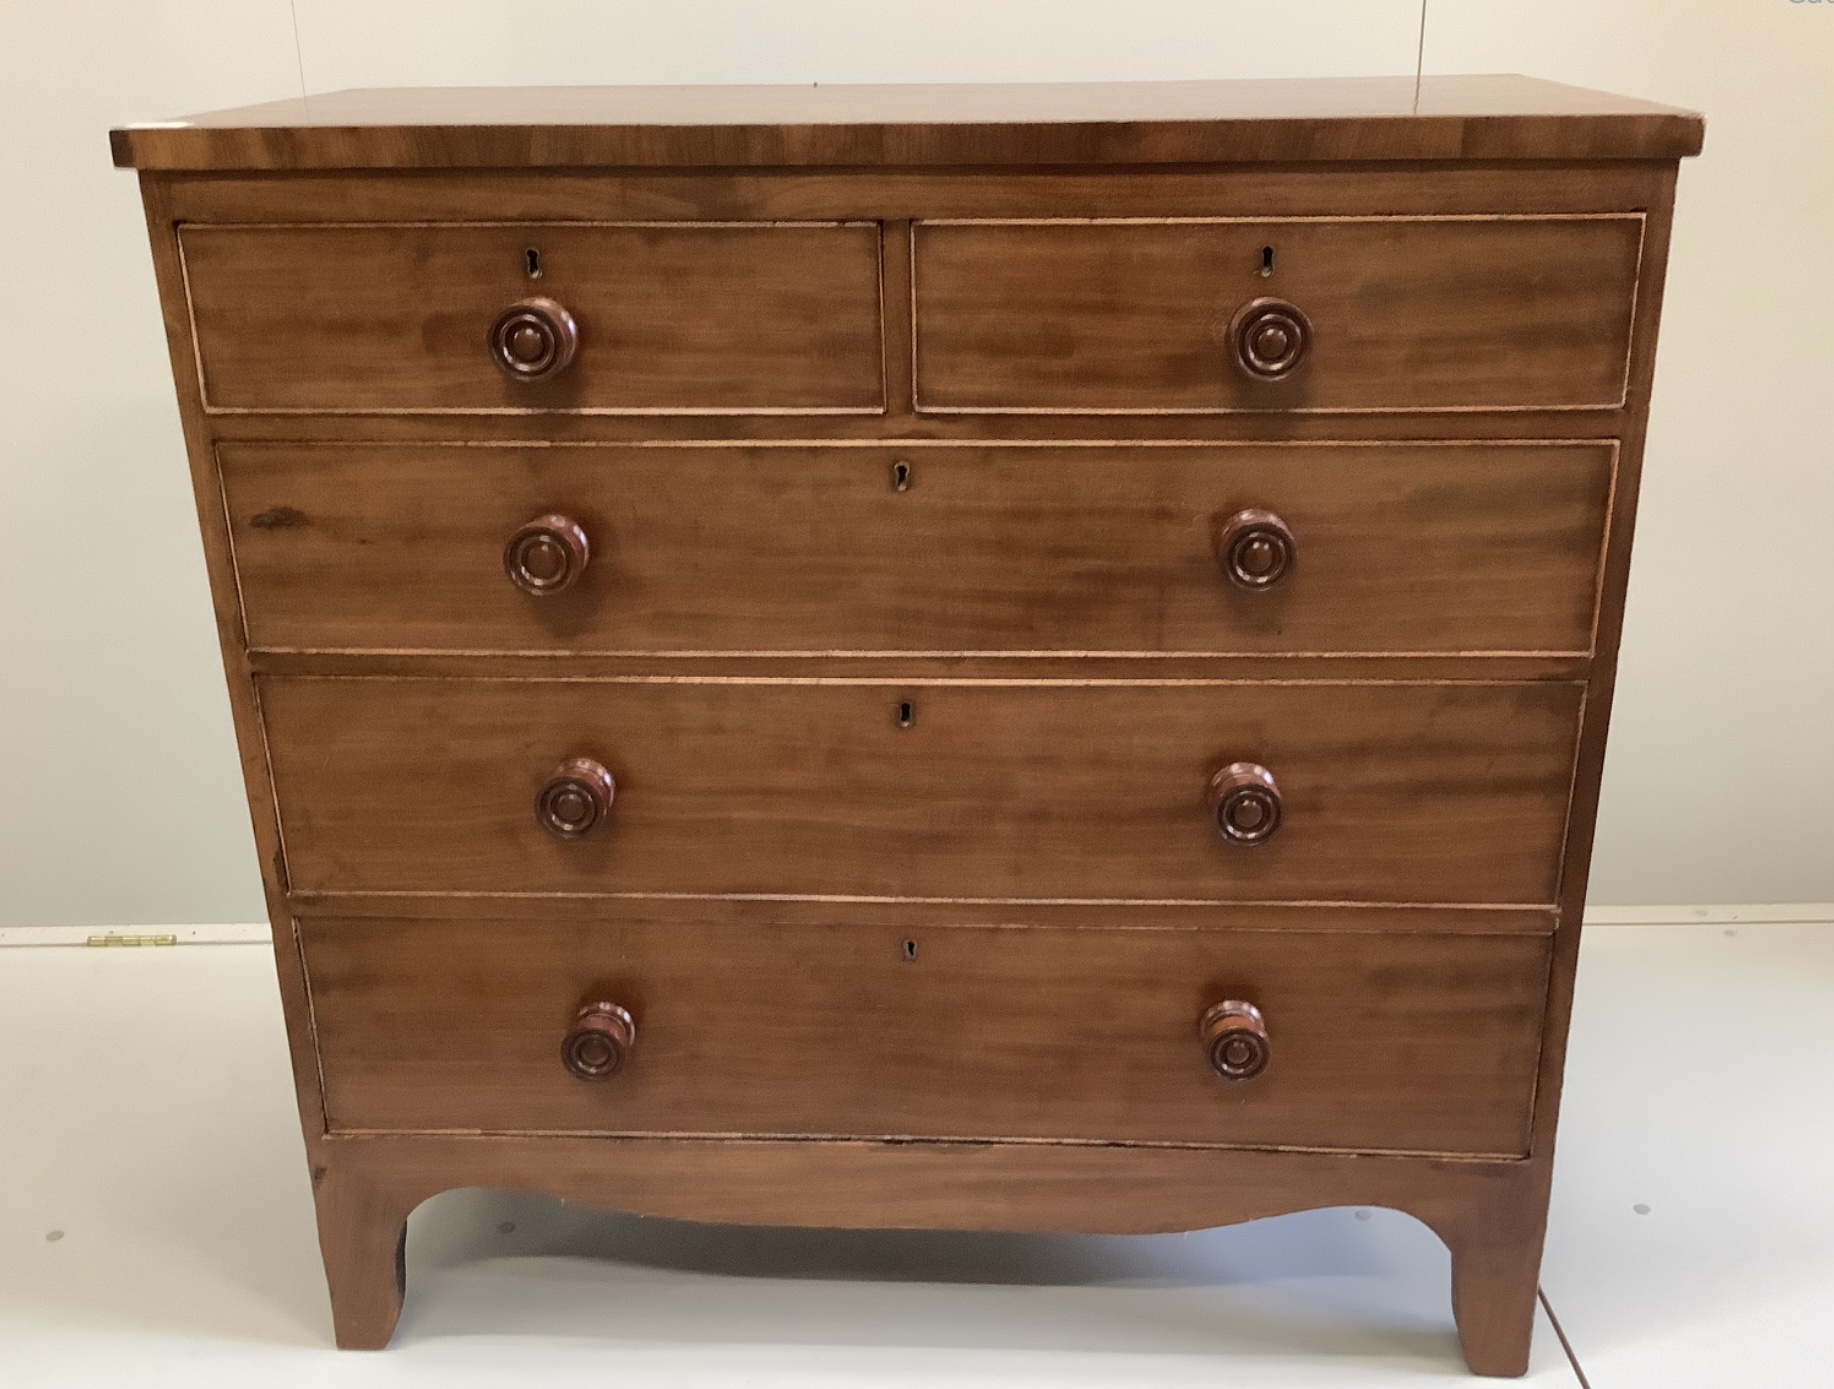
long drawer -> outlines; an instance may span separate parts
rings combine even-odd
[[[331,1129],[1063,1139],[1517,1155],[1526,1149],[1548,969],[1548,937],[1212,930],[826,927],[306,919],[299,922]],[[1198,1022],[1218,1002],[1241,1000],[1259,1008],[1266,1028],[1267,1067],[1251,1080],[1222,1079],[1209,1068]],[[610,1079],[579,1080],[562,1065],[562,1041],[583,1003],[620,1005],[634,1022],[634,1042]]]
[[[651,413],[878,412],[884,402],[880,319],[879,230],[876,224],[755,224],[508,223],[279,226],[185,226],[180,236],[205,405],[211,410],[478,413],[589,411]],[[504,311],[534,298],[558,307],[573,324],[572,361],[542,351],[557,310],[529,326],[536,378],[511,376],[492,356],[492,331]]]
[[[1468,444],[1158,447],[540,447],[222,444],[219,456],[250,645],[275,649],[691,652],[1586,652],[1590,647],[1614,456],[1611,445]],[[505,548],[531,520],[570,520],[586,543],[563,585],[517,585],[506,571]],[[1292,539],[1280,574],[1229,573],[1234,518],[1267,511]]]
[[[1640,214],[1552,217],[1369,217],[1284,220],[1160,219],[923,222],[916,226],[913,259],[918,408],[931,411],[1204,412],[1251,410],[1413,410],[1616,407],[1624,400],[1643,220]],[[1266,298],[1296,309],[1311,333],[1303,344],[1289,316],[1250,355],[1255,373],[1237,363],[1235,330],[1248,327],[1245,307]]]
[[[265,677],[259,684],[291,888],[306,892],[828,894],[912,897],[1551,903],[1555,898],[1582,690],[1572,683],[965,683],[679,677],[614,680]],[[580,774],[560,771],[572,759],[592,759],[613,779],[608,811],[579,838],[560,839],[536,821],[537,797],[565,793],[559,824],[585,823]],[[1281,805],[1275,826],[1250,774],[1223,789],[1253,822],[1225,841],[1210,801],[1221,772],[1252,763],[1264,770]]]

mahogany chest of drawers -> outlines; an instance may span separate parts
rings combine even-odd
[[[1574,963],[1617,646],[1677,162],[1702,140],[1693,114],[1513,77],[1050,88],[653,89],[348,93],[115,132],[116,159],[140,173],[269,906],[340,1345],[385,1345],[399,1312],[406,1215],[443,1188],[510,1185],[681,1218],[796,1224],[1122,1231],[1188,1229],[1325,1204],[1391,1205],[1426,1221],[1452,1249],[1454,1310],[1472,1368],[1507,1375],[1526,1367]]]

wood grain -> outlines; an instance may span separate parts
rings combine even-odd
[[[921,411],[1273,411],[1615,407],[1623,398],[1643,218],[1628,215],[1557,218],[1383,218],[1294,221],[1081,221],[918,222],[914,230],[917,408]],[[1312,340],[1303,365],[1278,379],[1259,379],[1239,369],[1229,337],[1230,320],[1244,305],[1269,294],[1293,302],[1311,322]],[[1273,274],[1262,277],[1263,247],[1273,251]]]
[[[452,448],[223,445],[219,451],[251,646],[296,651],[786,652],[1582,653],[1589,650],[1613,460],[1609,445],[1166,448]],[[543,511],[575,519],[590,538],[592,559],[566,591],[531,598],[503,578],[503,543]],[[1271,507],[1297,532],[1301,557],[1278,589],[1251,593],[1228,581],[1215,550],[1226,520],[1245,507]],[[895,492],[889,470],[908,463],[908,491]]]
[[[1322,218],[1468,215],[1480,216],[1635,213],[1659,204],[1675,167],[1635,161],[1513,165],[1492,163],[1249,164],[1166,168],[1011,168],[992,176],[972,170],[907,168],[740,170],[503,167],[486,171],[426,169],[409,178],[364,172],[292,172],[282,179],[259,173],[142,173],[142,186],[158,188],[161,208],[182,223],[321,225],[331,207],[342,222],[577,222],[588,212],[594,221],[817,221],[1022,218]]]
[[[431,1130],[1062,1139],[1520,1156],[1525,1150],[1547,959],[1545,938],[972,928],[720,927],[310,920],[301,927],[333,1130]],[[582,1002],[614,997],[633,1013],[640,1040],[619,1074],[606,1084],[582,1085],[561,1065],[559,1046]],[[1229,1085],[1212,1075],[1198,1023],[1211,1003],[1248,998],[1266,1015],[1274,1060],[1255,1081]]]
[[[1553,907],[1358,904],[1354,907],[1311,903],[1209,903],[1160,901],[1120,905],[1106,901],[866,900],[851,898],[640,897],[588,898],[561,896],[510,899],[478,894],[315,893],[300,889],[288,897],[293,917],[494,921],[509,918],[536,922],[645,924],[921,927],[925,925],[1084,929],[1237,930],[1343,934],[1366,931],[1402,934],[1553,935],[1559,925]]]
[[[879,235],[877,225],[506,223],[481,225],[184,226],[180,238],[208,410],[506,413],[601,411],[742,413],[753,410],[878,412],[884,405],[879,320]],[[492,360],[488,340],[494,320],[533,289],[567,308],[579,325],[578,360],[550,380],[511,381]],[[540,251],[541,278],[526,277],[526,250]]]
[[[374,680],[265,678],[260,681],[291,884],[310,891],[685,893],[947,897],[1543,903],[1553,900],[1581,690],[1573,685],[1098,685]],[[557,843],[537,826],[529,806],[558,759],[590,755],[615,775],[619,800],[600,832],[574,844]],[[1205,798],[1212,773],[1233,761],[1258,761],[1279,777],[1286,813],[1278,838],[1249,848],[1220,843]],[[896,704],[914,703],[914,726],[898,727]]]
[[[1384,77],[1091,84],[501,88],[350,91],[275,102],[110,132],[116,164],[144,168],[247,169],[623,166],[1120,164],[1313,160],[1675,158],[1699,152],[1703,122],[1692,112],[1521,76],[1433,76],[1423,79]]]
[[[751,1221],[783,1225],[1130,1233],[1195,1229],[1323,1206],[1391,1207],[1412,1214],[1433,1229],[1451,1250],[1453,1301],[1467,1362],[1479,1374],[1521,1375],[1527,1364],[1547,1194],[1546,1168],[1526,1162],[1442,1161],[1355,1155],[1161,1148],[935,1143],[718,1141],[544,1137],[367,1136],[323,1140],[314,1191],[340,1346],[374,1348],[387,1344],[402,1306],[397,1254],[409,1212],[435,1192],[470,1185],[516,1188],[635,1212],[720,1222]],[[520,1325],[507,1316],[478,1330],[512,1332]],[[1277,1328],[1269,1328],[1269,1344],[1287,1342]],[[1308,1348],[1294,1336],[1294,1356]]]
[[[1514,1375],[1526,1368],[1569,1009],[1642,453],[1676,166],[1702,136],[1695,114],[1517,79],[1432,79],[1367,81],[1042,88],[341,94],[113,137],[141,183],[264,880],[339,1344],[385,1344],[401,1304],[404,1221],[418,1200],[456,1185],[514,1186],[656,1214],[729,1221],[1020,1229],[1176,1230],[1327,1204],[1391,1205],[1425,1219],[1451,1247],[1453,1307],[1472,1369]],[[840,959],[893,943],[901,971],[937,970],[933,1014],[985,996],[1009,1038],[1114,962],[1141,1020],[1174,974],[1134,970],[1238,940],[1299,998],[1355,975],[1367,1018],[1405,999],[1491,998],[1505,958],[1547,969],[1530,1118],[1511,1130],[1511,1160],[1046,1141],[689,1140],[330,1133],[325,1108],[315,1039],[297,930],[385,1033],[384,982],[472,978],[454,933],[501,953],[523,934],[561,945],[521,960],[530,998],[613,938],[685,988],[730,989],[739,957],[769,976],[772,945],[833,938]],[[910,246],[949,220],[1200,219],[1208,227],[1593,217],[1643,228],[1632,309],[1610,261],[1441,259],[1425,287],[1405,255],[1352,306],[1392,377],[1365,376],[1331,346],[1288,239],[1244,294],[1160,256],[1222,310],[1262,295],[1294,301],[1320,334],[1274,408],[1221,409],[1192,384],[1201,318],[1149,257],[1043,286],[1073,333],[1052,347],[988,306],[999,276],[959,289],[958,340],[1010,353],[955,380],[962,413],[915,413]],[[685,319],[652,280],[612,308],[643,307],[641,350],[608,375],[585,314],[579,359],[535,399],[488,364],[483,330],[506,305],[537,295],[580,309],[568,243],[530,280],[516,226],[649,222],[697,247],[735,221],[762,247],[768,223],[880,223],[794,230],[852,250],[728,256],[644,251],[588,278],[641,262],[689,285]],[[639,458],[680,462],[707,545],[647,502],[615,523],[610,563],[646,566],[533,640],[478,592],[473,619],[502,652],[458,631],[470,570],[443,569],[506,503],[565,479],[616,512]],[[1166,655],[1207,621],[1175,520],[1236,458],[1302,501],[1295,566],[1273,591],[1294,601],[1258,636],[1221,620],[1237,651]],[[557,845],[533,826],[533,792],[563,757],[636,751],[606,827],[663,847],[669,876],[804,880],[794,895],[630,895],[615,855],[581,867],[537,855],[624,845],[613,835]],[[404,298],[312,250],[276,278],[256,249],[246,286],[191,309],[180,243],[287,234],[314,248],[329,210],[345,224],[395,224],[390,253],[491,234],[488,274],[383,262]],[[1177,896],[1217,870],[1179,837],[1219,764],[1267,761],[1293,815],[1221,901]],[[704,595],[679,614],[699,630],[729,623],[710,578],[769,569],[762,522],[803,527],[875,584],[834,583],[822,613],[795,582],[729,581],[758,649],[661,647],[670,583]],[[982,655],[900,655],[931,617],[884,605],[894,557],[994,645]],[[250,354],[255,406],[202,400],[198,334]],[[983,594],[863,508],[894,500],[957,543]],[[1428,473],[1446,510],[1414,509],[1405,552],[1333,505],[1420,502]],[[899,644],[796,656],[781,633],[821,621]],[[386,472],[349,470],[339,499],[321,460],[401,461],[420,491],[369,505]],[[819,1035],[881,967],[862,955],[827,1007],[805,1007],[790,1040]],[[855,471],[895,451],[915,460],[916,486],[855,499]],[[1586,649],[1517,647],[1579,630],[1581,573],[1598,575],[1596,635]],[[287,354],[296,283],[341,316],[302,317],[318,379]],[[1445,1135],[1508,1106],[1488,1093],[1469,1114],[1420,1097],[1421,1123]],[[1152,899],[1011,899],[1014,892],[1100,880]],[[1065,1064],[1040,1042],[1025,1054],[1067,1083],[1113,1063],[1096,1047]],[[1041,656],[1009,636],[1028,607],[1037,630],[1093,634]],[[1385,493],[1379,459],[1463,457],[1473,466],[1418,470]],[[1375,968],[1417,947],[1419,960],[1478,960],[1468,977]],[[1301,883],[1364,895],[1357,907],[1255,896]],[[873,900],[806,893],[822,875],[887,884]],[[1022,975],[1021,952],[1066,945],[1079,967]],[[303,489],[246,513],[224,495],[272,481]],[[373,647],[405,627],[453,633],[450,647]],[[655,649],[591,646],[639,614]],[[1406,656],[1362,638],[1354,616],[1420,643]],[[923,990],[903,982],[863,997],[891,1015]],[[293,624],[289,640],[350,646],[248,646],[245,633]],[[808,992],[841,967],[826,953],[784,986]],[[914,1028],[908,1056],[973,1040]],[[812,1063],[819,1078],[845,1070],[851,1033]],[[1567,311],[1619,302],[1633,329]],[[1275,1069],[1289,1056],[1282,1009],[1269,1022]],[[1350,385],[1353,412],[1299,396]],[[363,1051],[357,1073],[380,1085],[390,1058]],[[757,526],[741,526],[738,506],[768,484]],[[317,567],[318,614],[290,566]],[[507,868],[537,894],[491,896]],[[662,941],[721,943],[692,963]],[[1001,416],[1015,381],[1043,399]],[[1014,554],[975,529],[975,499]],[[933,937],[1001,943],[951,955]],[[1189,772],[1189,801],[1153,800]],[[1599,469],[1617,452],[1601,517]]]
[[[250,669],[260,675],[553,679],[557,674],[586,679],[702,679],[714,676],[751,680],[876,681],[1090,681],[1159,682],[1200,681],[1451,682],[1584,681],[1593,660],[1582,654],[1329,656],[1282,653],[1237,655],[1169,655],[1150,653],[1077,652],[1028,655],[940,655],[888,654],[794,655],[746,652],[646,654],[448,652],[298,652],[258,649],[246,653]]]

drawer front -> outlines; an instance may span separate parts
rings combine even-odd
[[[1639,214],[1541,218],[1411,217],[1279,221],[945,222],[918,224],[913,255],[919,409],[939,411],[1179,412],[1617,407],[1624,397],[1643,219]],[[1309,321],[1311,340],[1298,367],[1281,379],[1259,379],[1238,365],[1230,331],[1238,309],[1261,297],[1289,302]],[[1271,249],[1273,274],[1259,273]]]
[[[877,412],[883,407],[878,227],[865,224],[186,226],[180,236],[206,406],[213,410],[486,413],[578,411],[655,413]],[[551,300],[569,313],[578,331],[575,359],[542,379],[514,379],[493,360],[489,338],[500,313],[531,296]],[[540,278],[528,277],[529,251],[539,255]]]
[[[1554,900],[1581,698],[1577,684],[1076,684],[805,682],[683,677],[593,681],[269,677],[259,682],[291,885],[295,891],[864,895],[910,897],[1549,903]],[[1207,799],[1215,775],[1238,762],[1260,764],[1274,777],[1282,818],[1265,843],[1224,842]],[[609,812],[583,837],[563,841],[541,827],[532,807],[565,760],[596,760],[616,781]]]
[[[1548,938],[1207,930],[837,926],[519,923],[306,919],[299,923],[332,1129],[1067,1139],[1520,1155],[1526,1146],[1548,969]],[[1213,1004],[1238,999],[1255,1004],[1266,1022],[1267,1067],[1251,1080],[1224,1080],[1210,1070],[1198,1023]],[[582,1082],[562,1066],[562,1041],[582,1004],[614,1002],[631,1013],[636,1040],[611,1078]]]
[[[1614,457],[1611,445],[1369,445],[1190,447],[815,448],[347,446],[226,444],[219,453],[250,644],[272,649],[672,652],[1002,652],[1063,651],[1420,653],[1589,650]],[[587,536],[584,564],[566,587],[524,592],[505,574],[504,547],[527,522],[549,514],[571,519]],[[1233,518],[1250,509],[1272,511],[1293,537],[1292,564],[1260,588],[1225,574]]]

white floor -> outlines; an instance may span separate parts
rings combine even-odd
[[[164,949],[0,948],[0,1386],[319,1386],[627,1383],[687,1386],[1329,1386],[1437,1385],[1460,1379],[1443,1250],[1425,1229],[1392,1212],[1325,1211],[1180,1237],[1091,1238],[738,1230],[621,1217],[506,1193],[454,1192],[425,1205],[411,1226],[409,1302],[393,1349],[381,1355],[333,1351],[268,950],[258,944],[184,944]],[[1834,925],[1803,924],[1594,927],[1583,960],[1544,1287],[1577,1357],[1569,1360],[1544,1313],[1528,1384],[1621,1389],[1746,1385],[1780,1389],[1834,1382]]]

